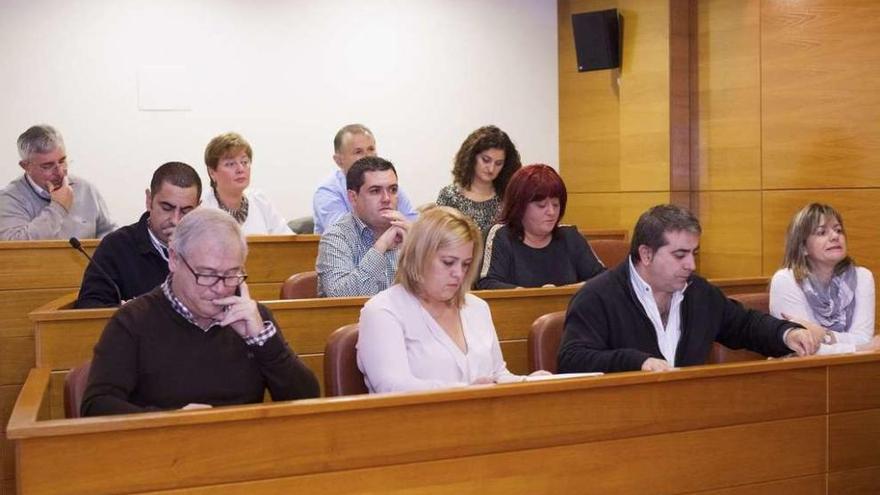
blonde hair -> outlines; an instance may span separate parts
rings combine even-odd
[[[399,259],[395,282],[400,284],[412,294],[420,295],[424,282],[424,274],[438,251],[462,243],[473,242],[472,262],[467,271],[460,287],[453,299],[453,304],[460,308],[464,302],[465,296],[473,284],[477,273],[479,256],[482,250],[482,241],[479,229],[470,217],[453,208],[441,206],[436,206],[424,210],[409,229]]]
[[[821,223],[823,217],[827,220],[834,218],[839,222],[842,234],[845,235],[844,223],[840,214],[831,205],[816,203],[811,203],[802,208],[793,218],[786,232],[785,249],[783,260],[783,268],[791,269],[796,280],[800,282],[809,276],[810,270],[807,258],[806,243],[809,237]],[[850,256],[846,256],[834,268],[834,274],[840,274],[854,264],[854,260]]]

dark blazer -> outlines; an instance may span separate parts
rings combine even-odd
[[[111,277],[119,287],[123,299],[128,300],[150,291],[164,281],[168,274],[168,265],[153,245],[147,231],[147,220],[149,213],[145,212],[137,223],[122,227],[104,237],[92,257]],[[74,305],[76,309],[87,308],[114,307],[120,304],[116,291],[110,283],[91,262],[84,273],[79,295]]]
[[[664,359],[658,347],[655,329],[634,292],[630,280],[630,261],[626,260],[618,266],[590,280],[578,291],[570,302],[566,316],[564,332],[558,356],[558,372],[611,372],[639,370],[648,357]],[[732,349],[746,348],[767,356],[780,356],[792,352],[783,342],[784,331],[798,325],[755,311],[746,309],[739,303],[728,298],[716,287],[697,275],[691,275],[681,306],[681,338],[677,346],[675,367],[705,364],[713,342],[717,341]]]

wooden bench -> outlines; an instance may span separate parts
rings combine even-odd
[[[7,433],[15,443],[19,489],[21,495],[114,493],[211,494],[328,493],[470,493],[513,495],[539,493],[689,494],[826,493],[870,494],[880,485],[880,354],[778,360],[692,368],[666,373],[624,373],[600,377],[469,388],[437,392],[331,399],[71,420],[50,420],[47,404],[50,369],[32,370],[13,410]]]

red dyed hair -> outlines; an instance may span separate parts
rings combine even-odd
[[[554,229],[554,236],[560,220],[564,217],[567,199],[567,192],[564,182],[553,168],[544,164],[532,164],[521,168],[512,176],[507,186],[504,196],[504,202],[499,222],[506,224],[512,235],[520,239],[524,237],[522,220],[528,204],[534,201],[541,201],[547,198],[558,198],[560,205],[559,218]]]

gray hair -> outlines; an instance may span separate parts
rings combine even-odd
[[[242,260],[246,259],[248,251],[246,240],[242,231],[235,219],[227,213],[216,209],[202,207],[195,209],[183,217],[175,229],[170,242],[170,249],[181,255],[186,255],[190,253],[190,248],[204,242],[208,239],[215,239],[230,243],[238,241],[241,248]]]
[[[60,133],[52,126],[45,124],[41,124],[32,126],[19,136],[17,142],[18,150],[21,160],[27,160],[33,153],[47,153],[52,151],[59,147],[64,147],[64,142]]]

